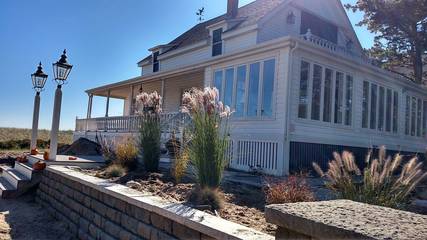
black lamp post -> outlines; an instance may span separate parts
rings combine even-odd
[[[62,92],[61,87],[65,84],[69,74],[70,74],[72,67],[67,61],[66,50],[64,50],[60,58],[57,62],[53,64],[54,79],[57,84],[57,88],[55,94],[55,95],[52,124],[50,139],[51,140],[50,145],[49,160],[56,160],[58,141],[58,136],[60,120],[61,105],[62,99]]]
[[[35,151],[37,147],[37,141],[38,123],[39,119],[40,99],[40,92],[43,91],[44,86],[48,77],[48,75],[43,72],[41,61],[35,73],[31,74],[32,82],[34,90],[35,88],[36,93],[34,101],[33,119],[32,128],[31,144],[30,145],[31,154],[37,154],[37,151]]]

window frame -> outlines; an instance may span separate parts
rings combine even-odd
[[[160,51],[155,51],[154,53],[153,51],[152,57],[153,61],[152,62],[152,72],[155,73],[160,71],[160,61],[158,59],[159,54],[160,56]]]
[[[223,42],[224,42],[223,38],[223,34],[224,28],[222,27],[218,28],[217,28],[213,30],[212,31],[212,38],[211,45],[212,43],[211,52],[211,56],[214,57],[223,55],[224,50],[224,46]],[[214,35],[216,32],[220,32],[220,39],[219,41],[215,41],[215,39]],[[220,45],[220,53],[215,53],[214,50],[216,46]]]
[[[427,139],[427,133],[424,132],[424,128],[427,132],[427,126],[423,126],[425,122],[427,125],[427,113],[423,110],[427,111],[424,107],[424,102],[427,102],[427,97],[421,95],[413,92],[407,92],[402,94],[404,98],[404,120],[404,128],[402,134],[405,138],[410,139]],[[413,99],[415,99],[415,120],[414,118],[415,124],[415,132],[412,136],[412,127],[413,121],[412,116]],[[421,105],[421,112],[419,117],[418,107],[419,102]],[[409,109],[407,107],[407,98],[411,99],[410,100]],[[406,114],[409,110],[409,118],[408,120]],[[410,132],[406,132],[406,128],[408,126]],[[420,122],[417,120],[420,116]],[[418,130],[420,134],[418,137]],[[409,119],[409,123],[407,122]]]

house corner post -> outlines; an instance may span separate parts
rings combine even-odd
[[[31,139],[30,150],[36,149],[37,147],[38,126],[39,119],[40,101],[40,92],[37,92],[34,99],[33,121],[32,124],[32,132]]]
[[[110,100],[111,90],[108,90],[107,100],[106,104],[106,108],[105,117],[108,117],[109,115],[109,106]]]
[[[58,143],[58,136],[60,121],[60,116],[62,100],[62,94],[61,85],[58,85],[58,86],[55,92],[54,105],[52,122],[52,126],[50,136],[50,145],[49,160],[56,160]]]

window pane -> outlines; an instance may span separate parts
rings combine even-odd
[[[378,130],[383,131],[384,129],[384,109],[385,109],[384,105],[385,89],[382,87],[380,87],[379,90],[379,101],[378,110],[379,108],[378,117]]]
[[[230,68],[232,69],[227,69],[225,73],[225,81],[224,100],[224,104],[228,106],[230,106],[232,105],[232,101],[234,77],[234,68]]]
[[[362,128],[368,128],[368,124],[369,120],[368,119],[369,115],[368,110],[369,112],[369,82],[365,81],[363,83],[363,94],[362,113]]]
[[[276,60],[272,59],[264,62],[263,75],[263,100],[261,114],[264,116],[272,116],[272,111],[273,91],[274,87],[275,71],[275,61]]]
[[[416,132],[418,137],[422,136],[421,135],[422,128],[421,124],[422,116],[422,103],[421,99],[418,99],[417,104],[417,125]]]
[[[217,43],[213,44],[212,49],[212,56],[217,56],[222,54],[222,42]]]
[[[214,87],[218,89],[219,95],[220,100],[222,100],[222,94],[223,96],[222,89],[223,72],[221,69],[220,71],[216,71],[214,75]]]
[[[245,93],[246,73],[246,66],[241,66],[237,68],[237,77],[236,96],[236,109],[234,114],[232,115],[239,117],[243,116],[244,112],[244,107],[245,99],[244,101]]]
[[[406,96],[406,101],[405,118],[405,134],[408,135],[410,134],[410,108],[411,100],[409,96]]]
[[[422,130],[423,137],[426,137],[427,131],[427,101],[423,101],[423,132]]]
[[[335,93],[335,117],[334,122],[337,123],[341,124],[343,119],[343,87],[344,77],[343,73],[339,72],[336,73]]]
[[[372,129],[376,129],[376,120],[377,102],[377,85],[375,84],[371,84],[371,100],[370,117],[370,128]]]
[[[399,103],[398,94],[397,92],[394,92],[393,103],[393,132],[396,133],[398,132],[398,107]]]
[[[385,118],[386,124],[386,131],[389,132],[391,131],[392,109],[392,93],[391,89],[387,89],[386,102],[386,114]]]
[[[330,69],[325,69],[325,73],[324,90],[324,100],[323,117],[323,121],[327,122],[331,122],[331,113],[332,105],[332,85],[333,71]]]
[[[325,21],[322,19],[316,16],[309,13],[303,11],[301,14],[301,18],[300,33],[303,34],[307,33],[308,29],[310,29],[312,33],[313,34],[317,36],[332,42],[336,44],[337,43],[338,33],[338,27],[335,25]]]
[[[222,53],[222,28],[221,28],[213,31],[212,42],[212,56],[214,56],[221,55]]]
[[[212,34],[213,34],[213,40],[212,38],[213,43],[216,43],[222,41],[222,28],[214,30]]]
[[[416,98],[414,97],[412,97],[411,110],[411,136],[415,136],[416,122]]]
[[[298,117],[301,118],[307,118],[307,110],[308,98],[307,100],[308,94],[308,83],[309,79],[310,65],[308,62],[303,61],[301,62],[300,79],[299,98]]]
[[[313,83],[312,92],[311,113],[311,119],[316,120],[320,120],[320,109],[321,91],[322,71],[322,67],[318,65],[314,65],[313,72]]]
[[[349,127],[352,123],[352,110],[353,84],[353,80],[352,76],[347,76],[346,87],[346,105],[345,112],[346,110],[345,121],[345,125],[349,125]]]
[[[250,65],[249,80],[248,104],[248,110],[247,115],[250,116],[257,116],[258,102],[258,95],[259,83],[260,67],[260,63],[255,63]]]
[[[156,52],[154,52],[153,55],[153,72],[158,72],[159,70],[159,63],[158,59],[159,53],[158,51]]]

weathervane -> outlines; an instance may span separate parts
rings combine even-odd
[[[204,7],[203,7],[199,9],[198,10],[196,13],[196,14],[198,17],[198,21],[201,22],[205,19],[203,18],[204,14]]]

